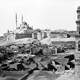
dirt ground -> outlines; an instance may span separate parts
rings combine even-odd
[[[24,79],[27,80],[80,80],[80,78],[76,75],[74,71],[73,70],[69,71],[71,70],[67,71],[63,72],[65,73],[56,73],[49,71],[34,71],[34,73],[29,76],[28,79]],[[13,76],[3,77],[4,78],[0,77],[0,80],[21,80],[23,76],[25,76],[27,73],[26,74],[21,76],[21,75],[16,76],[18,75],[15,76],[15,73]]]

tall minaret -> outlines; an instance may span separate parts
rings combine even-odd
[[[23,13],[21,17],[21,21],[23,24]]]
[[[77,33],[80,34],[80,7],[78,7],[77,12],[77,22],[76,20],[77,28]]]
[[[16,24],[16,28],[17,26],[17,12],[15,18]]]

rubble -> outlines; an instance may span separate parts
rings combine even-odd
[[[70,57],[69,55],[73,55],[74,56],[73,54],[67,54],[61,55],[55,54],[55,51],[52,52],[53,48],[52,49],[51,46],[50,46],[46,44],[42,44],[39,42],[34,41],[34,42],[27,44],[20,44],[22,45],[15,44],[15,45],[13,44],[8,46],[0,47],[1,51],[0,50],[1,54],[1,57],[3,53],[4,54],[2,58],[2,60],[0,64],[1,64],[1,69],[0,69],[1,71],[5,71],[5,72],[7,71],[8,73],[12,71],[12,72],[14,71],[16,75],[16,71],[18,74],[18,71],[21,75],[21,73],[26,71],[28,72],[24,74],[28,77],[26,77],[27,79],[30,75],[34,74],[34,73],[36,70],[41,71],[45,71],[49,72],[50,71],[56,74],[57,75],[59,75],[64,74],[64,73],[67,67],[67,71],[71,69],[73,67],[69,67],[71,66],[67,64],[72,61],[73,60],[74,60],[74,58],[73,58],[72,57],[70,61]],[[3,60],[4,58],[5,55],[5,60]],[[75,61],[71,62],[73,63]],[[2,66],[5,65],[4,67]],[[6,74],[5,77],[7,74],[6,72]],[[54,47],[53,45],[52,48],[53,46]]]

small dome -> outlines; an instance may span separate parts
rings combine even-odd
[[[23,22],[24,25],[27,25],[27,22]]]

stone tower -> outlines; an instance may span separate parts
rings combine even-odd
[[[79,6],[77,9],[77,22],[76,20],[77,28],[77,32],[75,37],[76,47],[75,60],[76,60],[75,63],[76,61],[75,65],[75,69],[76,77],[79,78],[79,79],[80,80],[80,8]],[[77,80],[79,80],[77,79],[75,79]]]
[[[77,10],[77,18],[76,22],[77,26],[77,31],[75,32],[77,32],[75,37],[76,39],[76,52],[80,53],[80,7],[78,7]]]

